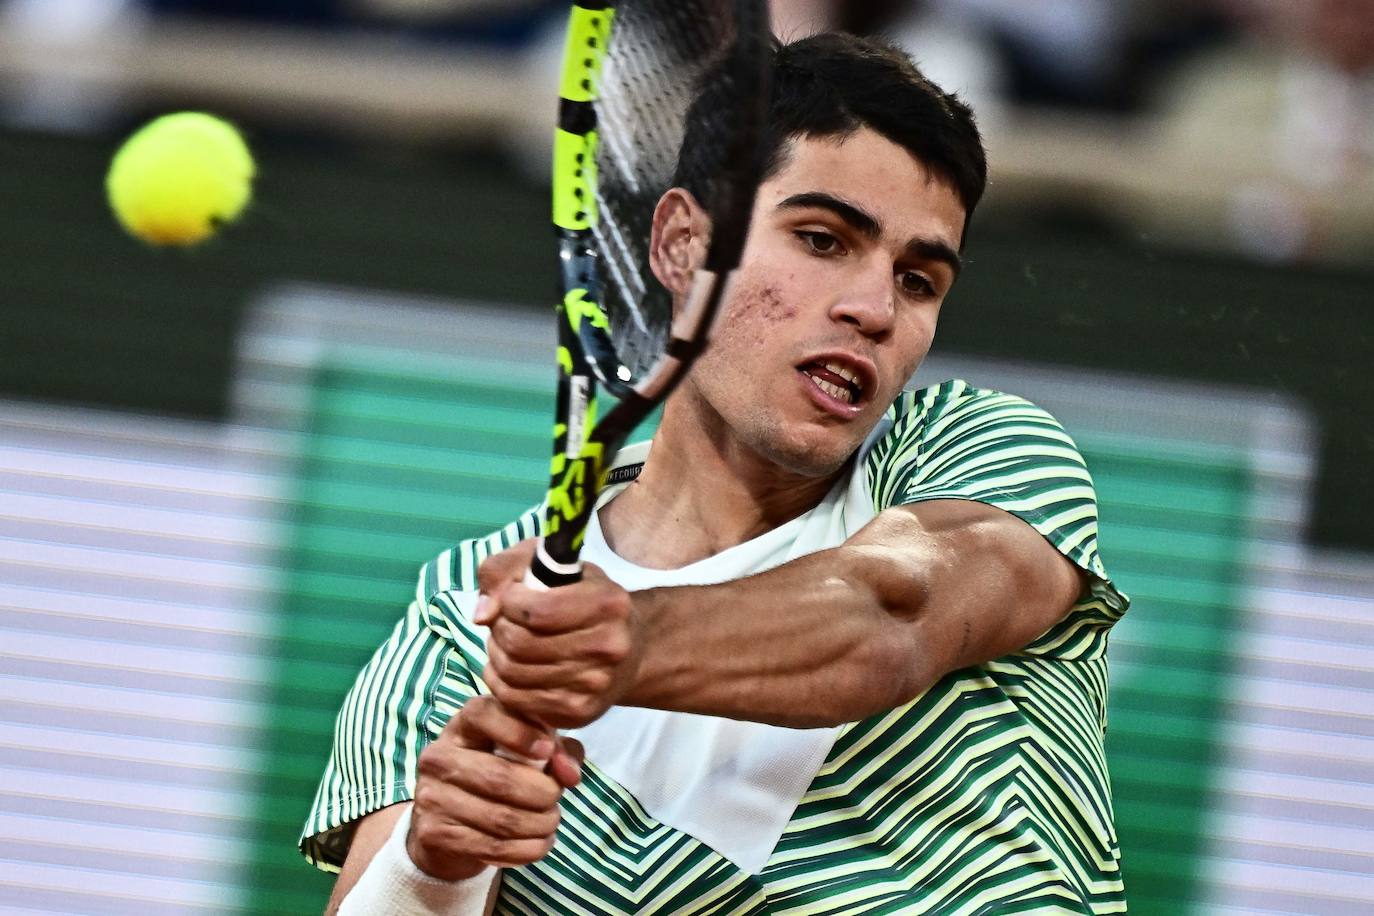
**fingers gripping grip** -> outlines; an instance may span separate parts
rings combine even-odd
[[[580,560],[572,563],[560,563],[547,554],[542,537],[539,541],[529,569],[524,577],[523,584],[532,589],[542,591],[580,581],[582,573]],[[542,768],[547,765],[547,761],[526,757],[497,746],[494,753],[501,758],[531,766]],[[557,739],[555,731],[552,736]]]

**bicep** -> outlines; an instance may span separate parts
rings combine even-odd
[[[940,499],[888,508],[848,542],[882,552],[892,567],[903,571],[895,579],[903,584],[904,594],[887,602],[896,621],[907,631],[926,668],[922,680],[931,683],[950,671],[982,663],[1024,648],[1065,616],[1083,591],[1086,575],[1030,525],[1004,510],[972,500]]]
[[[345,860],[330,897],[326,910],[326,916],[334,916],[347,894],[357,883],[377,853],[387,841],[397,821],[412,803],[404,802],[386,807],[368,814],[360,820],[356,828]]]

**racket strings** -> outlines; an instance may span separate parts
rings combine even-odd
[[[654,205],[671,183],[681,145],[685,115],[697,87],[699,73],[720,51],[732,31],[729,2],[718,0],[628,0],[618,6],[615,25],[602,74],[597,110],[599,143],[597,152],[599,225],[594,232],[598,248],[602,294],[617,354],[633,378],[640,378],[654,365],[666,346],[671,320],[671,297],[649,270],[649,245]]]

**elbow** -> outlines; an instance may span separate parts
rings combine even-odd
[[[932,585],[931,570],[941,559],[936,556],[919,556],[913,552],[879,545],[864,545],[845,548],[846,569],[843,576],[849,589],[857,596],[863,596],[871,608],[882,613],[884,618],[899,622],[908,622],[917,619],[928,603]]]
[[[926,646],[922,646],[919,633],[931,583],[925,564],[909,554],[877,544],[848,544],[827,556],[827,576],[823,586],[829,605],[843,612],[834,624],[837,628],[822,657],[809,656],[807,673],[798,672],[809,687],[790,698],[787,711],[770,722],[797,728],[827,727],[858,721],[905,705],[925,692],[940,676]]]
[[[864,547],[855,552],[852,583],[864,582],[869,594],[872,623],[859,666],[864,683],[856,686],[858,692],[871,698],[873,707],[868,714],[882,713],[910,702],[930,688],[942,674],[930,644],[920,636],[931,589],[930,565],[916,560],[909,552],[888,550],[880,547]]]

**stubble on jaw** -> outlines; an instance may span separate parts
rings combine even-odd
[[[712,335],[712,345],[694,367],[685,382],[702,434],[717,442],[734,440],[788,474],[808,479],[831,478],[843,468],[852,454],[852,449],[840,456],[829,456],[791,435],[785,420],[769,409],[772,386],[781,389],[792,382],[791,373],[763,380],[764,387],[756,388],[760,382],[749,370],[754,349],[798,315],[798,305],[786,301],[779,287],[766,281],[743,278]],[[729,422],[721,411],[727,402],[731,404]]]
[[[824,455],[806,443],[794,440],[786,423],[768,408],[766,399],[758,397],[740,400],[732,412],[733,420],[727,420],[716,407],[712,393],[701,386],[697,373],[703,364],[698,363],[678,391],[690,399],[700,434],[715,443],[731,443],[737,447],[741,446],[777,468],[786,476],[812,481],[832,478],[847,464],[853,453],[852,449],[843,455],[832,458]],[[727,380],[727,384],[741,384],[745,376],[736,376]],[[711,381],[718,384],[721,379],[717,377]]]

